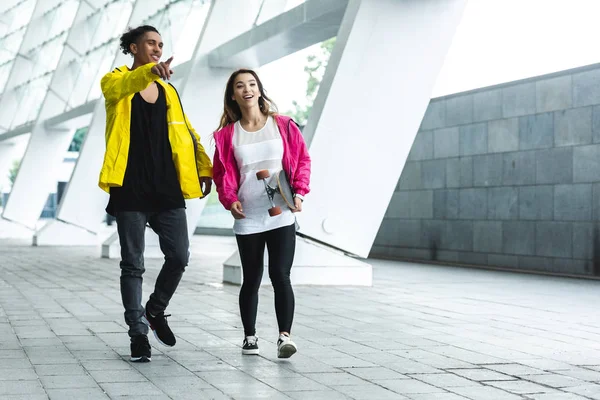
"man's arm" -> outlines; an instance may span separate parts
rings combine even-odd
[[[116,102],[123,98],[141,91],[147,88],[149,84],[159,79],[160,76],[151,71],[156,64],[150,63],[132,70],[120,73],[116,72],[111,72],[105,75],[101,81],[101,88],[104,96],[107,102]]]

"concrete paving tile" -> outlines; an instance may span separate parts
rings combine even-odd
[[[217,400],[230,400],[233,398],[225,394],[217,389],[203,389],[193,393],[182,394],[178,399],[183,400],[194,400],[198,399]]]
[[[89,371],[100,370],[100,371],[107,370],[128,370],[132,369],[134,364],[124,360],[84,360],[80,363],[85,369]]]
[[[261,381],[274,388],[285,393],[295,391],[312,391],[323,390],[327,389],[327,387],[319,383],[305,377],[291,378],[287,377],[281,378],[274,378],[265,378],[261,379]]]
[[[44,387],[48,389],[59,389],[82,388],[93,388],[98,386],[93,378],[88,375],[62,375],[60,376],[41,376],[40,379]]]
[[[215,388],[206,381],[196,376],[192,376],[190,377],[169,377],[152,379],[152,382],[160,389],[166,393],[173,396],[175,392],[183,392],[188,391],[193,392],[198,390]]]
[[[527,380],[543,385],[552,387],[553,388],[561,388],[577,386],[585,385],[587,382],[567,376],[558,374],[544,374],[542,375],[527,375]]]
[[[40,376],[62,376],[87,375],[87,373],[81,365],[77,364],[52,364],[48,365],[35,365],[35,372]]]
[[[499,400],[522,400],[523,398],[521,395],[510,393],[500,389],[492,387],[486,386],[470,386],[468,387],[456,387],[451,389],[452,392],[463,396],[469,399],[474,400],[492,400],[490,399]]]
[[[344,371],[361,378],[368,380],[378,380],[391,379],[411,379],[395,371],[386,368],[380,367],[372,367],[370,368],[348,368],[344,369]]]
[[[426,394],[410,394],[409,397],[412,400],[464,400],[468,398],[452,393],[428,393]]]
[[[106,383],[129,382],[145,382],[149,380],[135,369],[129,369],[127,370],[97,370],[89,371],[90,376],[98,383]]]
[[[17,359],[6,359],[1,361],[3,362],[0,362],[0,373],[1,375],[3,370],[22,369],[32,368],[32,365],[29,359],[23,359],[19,358]]]
[[[486,383],[490,386],[496,387],[505,391],[517,394],[526,394],[549,393],[553,393],[557,390],[550,388],[531,382],[524,381],[520,381],[496,381]]]
[[[27,356],[25,352],[21,349],[1,349],[0,347],[0,360],[13,359],[20,359],[27,358]]]
[[[335,387],[336,390],[356,400],[369,400],[373,399],[384,400],[401,400],[410,399],[408,397],[374,384],[358,386],[343,386]]]
[[[430,393],[444,393],[448,391],[446,390],[415,379],[403,379],[399,380],[395,379],[383,380],[376,379],[376,380],[371,381],[387,389],[404,395]]]
[[[496,371],[502,373],[506,375],[517,377],[529,375],[535,375],[544,374],[545,371],[525,365],[519,364],[492,364],[484,366],[485,368]]]
[[[71,350],[72,355],[79,360],[120,360],[121,356],[116,352],[111,349],[105,350]]]
[[[28,368],[24,369],[0,369],[0,381],[12,381],[33,380],[37,380],[38,376],[33,368]]]
[[[205,371],[197,372],[196,375],[204,380],[209,383],[214,385],[225,382],[230,383],[236,383],[253,382],[257,380],[250,375],[238,370],[228,370],[226,371]]]
[[[527,394],[527,398],[533,400],[583,400],[588,398],[574,394],[562,392],[557,393],[532,394],[528,395]]]
[[[349,373],[341,371],[336,373],[308,373],[304,374],[304,376],[315,381],[327,386],[357,385],[363,385],[369,382],[369,381],[361,378],[361,377],[353,375]]]
[[[16,380],[12,381],[0,381],[0,398],[6,395],[36,395],[43,394],[44,390],[42,386],[39,381],[35,380],[30,380],[22,381],[24,380]]]
[[[141,392],[146,396],[163,396],[165,395],[160,389],[150,382],[129,382],[109,383],[105,382],[98,385],[111,397],[124,396],[139,396]]]
[[[593,382],[600,382],[600,372],[592,370],[585,368],[574,367],[568,370],[563,370],[557,371],[557,373],[563,375],[574,378],[584,381]]]
[[[251,376],[258,379],[263,378],[267,378],[274,377],[272,378],[285,377],[298,377],[303,376],[299,373],[291,370],[282,366],[276,365],[277,366],[269,367],[255,368],[251,366],[244,366],[239,368],[240,371],[242,371]],[[305,373],[304,375],[309,375]]]
[[[333,367],[340,368],[351,368],[372,367],[376,367],[378,364],[355,357],[349,356],[345,356],[343,357],[329,357],[325,359],[321,359],[323,363]]]
[[[332,390],[325,390],[321,391],[309,391],[291,392],[286,394],[293,399],[298,400],[347,400],[352,398],[339,392]]]
[[[470,380],[475,381],[491,381],[510,380],[514,380],[518,378],[495,371],[484,368],[478,368],[476,369],[450,369],[447,371],[456,375],[461,376]]]
[[[600,399],[600,384],[589,384],[587,385],[581,385],[581,386],[562,388],[563,391],[572,393],[577,394],[582,396],[596,399]]]
[[[467,379],[451,373],[443,373],[439,374],[412,374],[411,377],[420,381],[439,387],[450,388],[460,386],[478,386],[481,384],[473,380]]]
[[[78,399],[95,400],[105,400],[110,398],[101,388],[78,388],[76,389],[48,389],[47,392],[50,400]]]

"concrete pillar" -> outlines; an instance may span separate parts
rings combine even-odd
[[[304,235],[360,257],[367,257],[389,203],[426,110],[438,75],[466,5],[466,0],[350,0],[340,31],[304,134],[310,143],[310,152],[313,162],[311,186],[312,191],[307,197],[299,221]]]

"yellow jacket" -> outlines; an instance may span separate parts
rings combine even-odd
[[[100,173],[99,184],[101,188],[109,193],[111,187],[118,187],[122,186],[129,155],[131,112],[131,100],[135,94],[147,88],[153,81],[157,81],[164,89],[167,106],[168,135],[172,150],[173,159],[184,198],[189,199],[203,197],[199,177],[212,177],[212,163],[200,142],[200,137],[192,127],[183,110],[179,96],[175,88],[171,85],[159,80],[159,76],[151,72],[154,63],[150,63],[130,71],[127,66],[120,67],[105,75],[101,80],[101,88],[105,98],[106,116],[106,148],[103,165]]]

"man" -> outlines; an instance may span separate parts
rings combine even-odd
[[[98,185],[111,195],[105,211],[116,218],[121,250],[121,294],[131,342],[131,362],[147,362],[151,360],[151,351],[147,336],[149,324],[160,344],[174,346],[177,341],[166,320],[165,310],[179,283],[189,258],[189,246],[184,199],[201,198],[210,193],[212,182],[212,164],[183,110],[179,95],[173,86],[161,80],[168,80],[173,73],[170,66],[173,57],[161,63],[163,44],[160,34],[154,27],[145,25],[130,30],[122,35],[120,45],[123,53],[133,55],[133,65],[120,67],[105,75],[100,82],[107,112],[106,133],[106,151]],[[142,306],[142,276],[144,272],[144,238],[146,223],[158,234],[161,249],[165,256],[165,261],[156,281],[154,290],[145,306]]]

